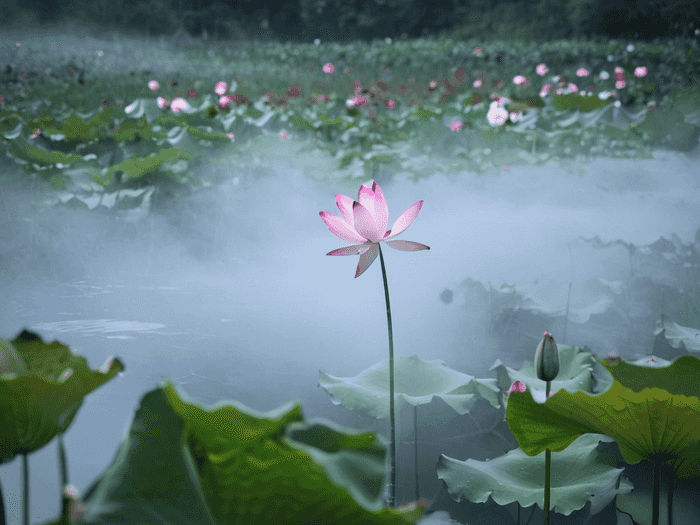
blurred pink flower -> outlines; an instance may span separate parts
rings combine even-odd
[[[323,66],[323,71],[326,73],[333,73],[335,68],[334,67],[332,63],[328,63]]]
[[[589,75],[589,71],[587,69],[583,68],[579,68],[576,72],[576,75],[579,77],[584,77]]]
[[[542,86],[539,96],[542,97],[546,95],[552,88],[552,84],[546,84]]]
[[[615,84],[616,89],[620,89],[624,88],[626,84],[624,80],[617,80]]]
[[[84,516],[87,510],[85,505],[80,496],[80,494],[76,488],[72,485],[66,485],[63,492],[64,496],[70,499],[69,512],[70,523],[75,523]]]
[[[221,96],[222,94],[223,96],[226,91],[227,87],[227,83],[222,81],[218,82],[215,87],[215,93]]]
[[[490,108],[487,114],[487,119],[492,126],[498,126],[505,123],[508,119],[508,111],[501,106],[497,101],[491,102]]]
[[[542,63],[537,66],[536,67],[536,73],[541,76],[545,75],[549,70],[548,70],[547,66],[543,63]]]
[[[181,110],[187,109],[188,105],[184,98],[174,98],[170,106],[172,110],[176,113],[177,113]]]
[[[170,104],[170,102],[166,99],[162,97],[157,97],[157,104],[159,108],[163,109],[167,108]]]
[[[395,102],[393,100],[389,100],[387,103],[387,107],[390,108],[394,107],[395,106]]]
[[[514,77],[513,82],[517,85],[524,85],[527,83],[527,79],[524,76],[520,75],[516,75],[518,76]]]
[[[576,93],[578,92],[578,88],[575,84],[571,83],[568,86],[569,91],[572,93]]]
[[[478,88],[482,86],[482,82],[483,83],[481,79],[476,79],[478,80],[474,81],[473,86],[474,88]]]
[[[220,97],[219,102],[220,107],[224,108],[231,104],[232,98],[233,97],[226,95]]]
[[[459,121],[455,121],[450,125],[450,129],[453,131],[460,131],[463,127],[463,123]]]
[[[288,137],[288,132],[285,130],[284,130],[278,135],[282,138],[284,138]]]
[[[379,185],[373,182],[371,186],[362,185],[358,193],[358,202],[342,194],[336,194],[336,205],[342,213],[342,217],[336,215],[329,212],[322,211],[318,213],[326,224],[329,230],[344,241],[362,243],[330,251],[327,255],[351,255],[360,254],[360,260],[357,267],[355,278],[363,274],[374,261],[379,253],[379,244],[382,240],[392,248],[404,251],[417,251],[430,249],[425,245],[411,241],[397,240],[387,240],[402,232],[414,221],[422,206],[423,200],[416,202],[404,211],[395,222],[390,230],[386,230],[388,223],[388,206]]]
[[[482,47],[478,46],[474,49],[474,54],[475,56],[479,56],[483,51]]]
[[[647,68],[642,66],[643,67],[639,67],[635,68],[634,75],[637,77],[643,77],[647,75]]]
[[[148,86],[151,91],[157,91],[160,87],[159,83],[155,80],[151,80],[153,81],[149,81]]]

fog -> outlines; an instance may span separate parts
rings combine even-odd
[[[0,322],[0,336],[11,340],[24,328],[37,332],[46,341],[57,339],[88,358],[90,367],[97,368],[112,354],[125,362],[124,374],[88,395],[65,439],[71,483],[83,492],[111,462],[142,395],[156,386],[162,374],[180,378],[181,388],[193,398],[208,403],[228,397],[265,412],[295,398],[303,402],[306,417],[325,417],[349,425],[361,419],[333,404],[318,384],[318,369],[336,376],[352,376],[389,356],[382,272],[378,258],[362,276],[354,278],[359,256],[327,257],[326,253],[346,244],[329,231],[319,216],[320,210],[340,214],[333,199],[336,192],[356,198],[363,176],[351,183],[319,185],[305,176],[306,171],[321,176],[333,171],[333,159],[294,152],[294,141],[271,149],[269,140],[283,140],[271,133],[253,154],[260,159],[253,181],[240,174],[228,184],[198,193],[167,214],[111,219],[104,213],[56,209],[32,213],[26,193],[2,191],[2,235],[2,286],[7,296]],[[672,152],[658,152],[653,160],[594,160],[567,168],[554,162],[542,167],[513,166],[485,175],[458,173],[454,182],[439,174],[419,182],[379,182],[389,206],[389,227],[414,201],[425,200],[417,219],[397,238],[429,245],[430,251],[402,252],[383,245],[392,309],[395,354],[443,360],[451,367],[478,377],[492,377],[487,370],[496,358],[516,368],[523,362],[476,343],[470,317],[477,313],[458,293],[450,305],[440,301],[440,293],[468,278],[499,286],[551,279],[569,282],[572,272],[568,243],[582,236],[644,244],[675,234],[688,243],[700,225],[700,172],[696,159]],[[59,479],[56,440],[30,457],[32,524],[58,516]],[[630,275],[626,250],[593,250],[583,244],[573,248],[575,280]],[[0,469],[9,524],[20,523],[20,457]],[[226,169],[224,162],[208,169]]]

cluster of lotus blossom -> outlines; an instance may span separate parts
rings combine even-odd
[[[522,111],[508,111],[505,106],[512,101],[507,97],[491,94],[491,102],[486,117],[490,125],[495,127],[504,125],[508,122],[517,122],[522,115]],[[582,89],[574,82],[566,82],[561,75],[552,77],[552,83],[543,84],[538,95],[543,98],[552,92],[558,95],[576,93],[582,96],[592,96],[597,87],[591,84],[588,91]],[[346,101],[346,108],[367,105],[376,94],[364,88],[359,84],[355,84],[354,94]],[[214,91],[219,97],[219,105],[223,110],[233,102],[240,103],[243,97],[238,94],[227,94],[228,84],[222,80],[216,83]],[[169,108],[176,113],[189,107],[185,98],[177,97],[170,101],[160,95],[157,99],[158,106],[162,109]],[[616,90],[623,89],[626,85],[625,70],[619,66],[614,68]],[[530,86],[530,81],[525,75],[518,75],[513,78],[513,83],[517,86]],[[544,76],[550,71],[545,63],[539,63],[534,70],[538,76]],[[599,91],[597,96],[602,100],[617,96],[615,90]],[[646,76],[648,72],[647,67],[639,66],[634,69],[634,76],[640,78]],[[590,72],[581,66],[574,74],[581,79],[590,76]],[[452,131],[461,131],[464,127],[463,121],[455,121],[449,126]],[[332,74],[335,70],[333,63],[327,63],[322,66],[323,73]],[[160,84],[155,80],[151,80],[148,84],[149,89],[154,92],[160,88]],[[326,102],[330,100],[327,95],[312,97],[312,102]],[[388,109],[396,108],[396,102],[390,98],[384,103]],[[600,71],[599,78],[604,81],[610,78],[608,71]],[[473,82],[474,88],[481,88],[484,83],[483,79],[478,79]],[[431,91],[437,88],[438,82],[433,80],[428,83]],[[474,55],[479,56],[484,49],[478,45],[474,50]],[[190,98],[196,97],[198,93],[192,89],[187,93]],[[371,111],[370,118],[376,121],[376,112]],[[289,135],[284,129],[279,135],[284,138]],[[621,102],[617,100],[613,103],[619,108]],[[613,56],[609,56],[607,60],[612,61]],[[635,49],[630,45],[628,51]],[[229,133],[229,138],[233,138],[233,134]],[[387,71],[385,66],[381,71]]]

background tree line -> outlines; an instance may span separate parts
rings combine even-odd
[[[156,35],[173,35],[178,31],[199,37],[205,31],[211,38],[232,39],[248,38],[253,39],[275,38],[279,40],[308,41],[318,38],[325,41],[432,36],[443,34],[467,38],[471,37],[546,40],[565,38],[625,37],[646,40],[661,38],[694,36],[694,31],[700,28],[700,3],[694,0],[347,0],[200,0],[196,2],[185,0],[21,0],[6,0],[0,23],[11,24],[32,17],[34,25],[70,20],[93,28]]]

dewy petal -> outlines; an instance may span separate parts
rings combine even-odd
[[[383,239],[384,229],[380,229],[377,225],[373,216],[369,210],[359,202],[353,202],[354,226],[356,232],[365,239],[377,243]]]
[[[413,251],[430,250],[429,246],[418,243],[412,241],[396,240],[385,240],[384,242],[393,248],[403,251]]]
[[[393,225],[391,229],[391,233],[389,237],[392,237],[404,231],[413,221],[419,212],[421,208],[424,201],[422,200],[415,203],[405,210],[398,218]]]
[[[355,277],[356,278],[363,274],[371,265],[374,261],[379,253],[379,248],[378,244],[372,243],[369,247],[365,252],[361,254],[359,263],[358,264]]]
[[[362,237],[345,219],[329,212],[323,211],[319,212],[319,214],[322,219],[326,224],[331,232],[346,242],[357,243],[362,243],[368,240],[366,238]]]

